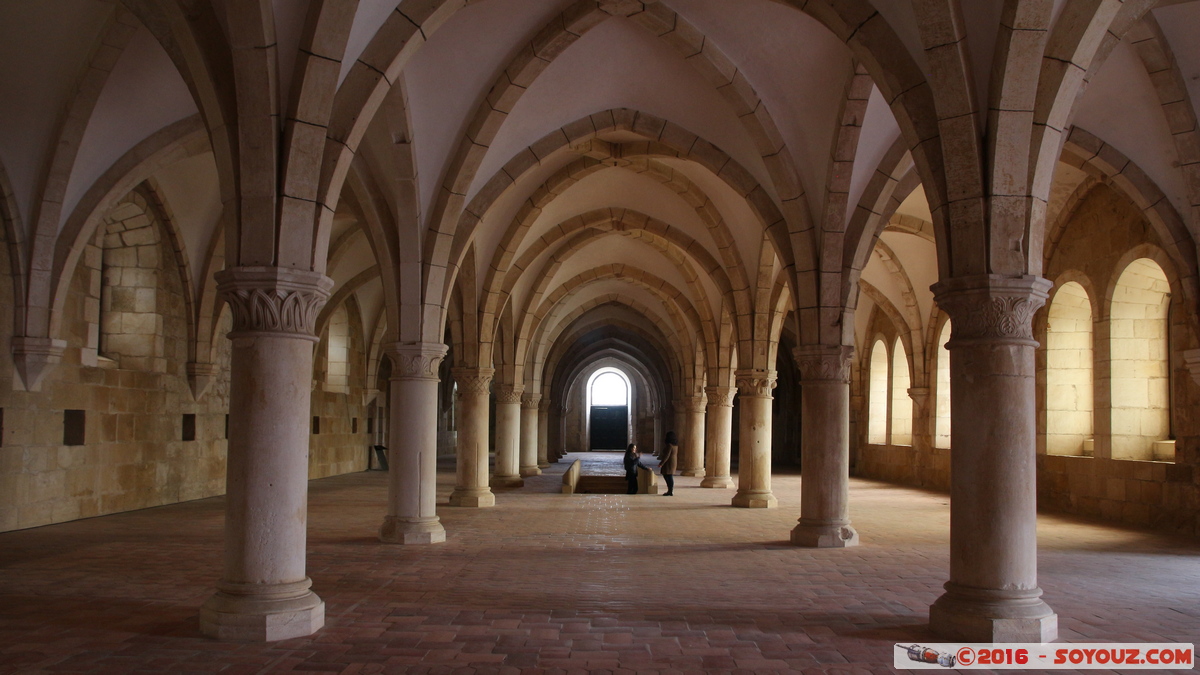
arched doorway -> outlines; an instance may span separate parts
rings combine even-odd
[[[588,444],[590,450],[623,450],[629,442],[630,435],[630,397],[632,389],[628,377],[617,368],[607,367],[598,370],[590,377],[587,386],[588,408]]]

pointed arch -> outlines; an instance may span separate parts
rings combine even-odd
[[[881,336],[874,339],[870,354],[868,372],[868,443],[884,445],[888,442],[889,376],[889,357],[886,345]]]
[[[1137,257],[1143,252],[1134,250],[1116,267],[1117,273],[1106,298],[1109,333],[1111,420],[1111,454],[1114,459],[1156,459],[1156,444],[1171,437],[1169,350],[1169,311],[1171,300],[1171,284],[1165,269],[1151,257]]]
[[[439,306],[445,304],[439,299],[449,288],[434,286],[445,282],[430,276],[433,270],[447,270],[447,280],[452,282],[459,260],[473,241],[475,230],[493,204],[522,176],[531,171],[545,158],[560,150],[569,149],[582,155],[609,160],[623,166],[638,158],[668,158],[689,160],[708,170],[744,199],[765,231],[770,233],[785,268],[796,269],[784,215],[749,172],[724,152],[688,131],[666,120],[638,111],[626,109],[610,109],[580,119],[550,133],[509,160],[467,204],[452,231],[426,237],[426,257],[427,301]],[[609,143],[596,136],[614,132],[625,132],[639,136],[643,140],[623,143]],[[810,249],[806,254],[807,265],[815,265],[815,254]]]
[[[913,437],[913,403],[908,393],[912,381],[908,354],[903,342],[898,335],[893,344],[892,350],[890,384],[891,394],[891,406],[889,423],[890,431],[890,445],[912,445]]]
[[[1085,286],[1075,279],[1084,276],[1076,271],[1061,275],[1049,299],[1047,314],[1045,399],[1046,409],[1045,443],[1047,454],[1066,455],[1085,455],[1085,442],[1093,438],[1094,388],[1093,359],[1093,301]]]

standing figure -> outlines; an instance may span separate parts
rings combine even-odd
[[[673,496],[673,476],[676,470],[677,459],[678,455],[678,441],[675,431],[670,431],[666,434],[665,441],[666,446],[660,459],[660,472],[667,486],[667,490],[663,496]]]
[[[640,458],[641,454],[638,450],[636,444],[629,444],[625,453],[623,460],[626,473],[627,487],[627,494],[638,494],[638,468],[651,468],[643,464]]]

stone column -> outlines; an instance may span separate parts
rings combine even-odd
[[[700,486],[706,488],[731,488],[734,484],[730,474],[731,452],[733,400],[735,389],[731,387],[707,387],[706,391],[708,403],[706,417],[707,424],[706,437],[706,476]]]
[[[774,371],[740,371],[735,373],[741,408],[739,412],[739,475],[737,492],[732,500],[732,506],[746,508],[775,508],[778,502],[771,491],[772,391],[776,385],[776,375]]]
[[[928,452],[933,446],[933,430],[934,422],[929,404],[931,391],[929,387],[911,387],[906,391],[913,404],[913,423],[912,432],[914,448],[922,452]]]
[[[389,450],[388,512],[381,527],[380,538],[385,543],[408,544],[423,544],[445,542],[445,531],[436,513],[436,473],[439,366],[447,351],[444,344],[408,343],[393,343],[385,347],[393,365],[390,379],[389,408],[389,423],[392,433]]]
[[[678,466],[680,475],[687,476],[705,476],[703,461],[705,442],[705,410],[706,402],[704,396],[700,395],[685,399],[686,412],[685,425],[685,433],[680,439],[682,445],[679,450]]]
[[[934,423],[933,412],[930,408],[930,395],[931,391],[929,387],[911,387],[906,391],[913,404],[912,443],[912,455],[914,459],[910,468],[910,484],[924,486],[928,484],[926,479],[934,459]]]
[[[801,456],[802,472],[801,517],[791,534],[791,541],[797,545],[811,547],[846,547],[859,545],[858,535],[849,518],[849,387],[853,347],[811,345],[798,347],[793,354],[800,373],[801,395]]]
[[[686,403],[684,399],[677,399],[672,401],[672,405],[673,425],[670,430],[675,431],[678,439],[682,445],[687,432],[687,416]],[[664,440],[665,434],[663,438],[656,439],[656,447],[659,457],[666,448]]]
[[[310,590],[311,581],[306,574],[306,539],[310,406],[315,322],[334,282],[318,272],[266,267],[237,267],[216,274],[220,296],[229,304],[233,316],[228,447],[224,566],[216,593],[201,606],[200,621],[203,634],[221,639],[271,641],[311,635],[324,625],[324,602]]]
[[[936,634],[955,640],[974,642],[1046,642],[1057,638],[1057,616],[1042,599],[1037,580],[1036,513],[1036,476],[1035,341],[1032,334],[1032,316],[1044,303],[1052,284],[1036,276],[1011,277],[982,275],[944,280],[933,287],[937,304],[949,314],[953,328],[949,343],[952,411],[950,580],[945,584],[946,591],[930,608],[930,626]]]
[[[549,445],[549,416],[550,404],[548,400],[540,400],[538,406],[537,421],[538,425],[537,444],[537,462],[539,468],[547,468],[550,466]]]
[[[494,370],[490,368],[469,369],[454,368],[452,374],[458,387],[457,416],[458,427],[457,442],[457,467],[456,486],[450,498],[450,506],[477,507],[491,507],[495,505],[495,498],[489,487],[488,411],[490,385]]]
[[[520,467],[519,472],[521,477],[536,476],[542,473],[539,467],[538,449],[539,433],[539,414],[540,394],[531,393],[522,395],[521,402],[520,441]]]
[[[490,482],[491,488],[514,488],[524,486],[520,473],[521,439],[521,401],[523,386],[501,385],[496,387],[495,428],[495,470]]]
[[[553,451],[556,462],[560,461],[567,453],[566,417],[570,407],[564,402],[555,407],[556,417],[554,424],[558,432],[558,439],[557,444]]]
[[[652,419],[652,436],[648,439],[640,439],[639,449],[644,453],[648,452],[653,455],[659,445],[660,441],[665,435],[662,418],[663,408],[655,401],[651,399],[649,408]]]

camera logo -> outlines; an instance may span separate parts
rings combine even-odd
[[[957,658],[954,654],[944,654],[933,649],[914,644],[906,646],[897,644],[897,646],[906,651],[907,655],[910,660],[922,663],[936,664],[943,667],[952,668],[955,666]]]

